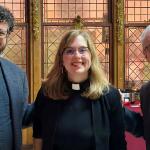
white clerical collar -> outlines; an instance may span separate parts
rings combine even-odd
[[[80,90],[80,84],[77,84],[73,83],[72,85],[72,89],[75,90]]]

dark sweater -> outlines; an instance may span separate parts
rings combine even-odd
[[[63,106],[62,112],[58,121],[56,133],[54,146],[54,150],[81,150],[79,149],[86,150],[93,150],[94,140],[94,135],[93,131],[92,120],[91,101],[86,99],[81,98],[80,93],[80,91],[73,91],[72,95],[64,107]]]
[[[43,89],[40,90],[37,96],[35,104],[35,114],[33,126],[33,137],[38,138],[43,138],[43,150],[67,150],[71,149],[72,150],[76,149],[81,150],[126,150],[126,144],[124,134],[124,125],[122,113],[122,107],[120,101],[120,96],[117,90],[111,87],[110,86],[110,91],[102,96],[97,100],[92,100],[82,97],[81,93],[87,88],[83,86],[80,91],[72,91],[70,98],[67,100],[54,100],[50,99],[43,94]]]

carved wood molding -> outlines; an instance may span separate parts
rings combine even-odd
[[[117,20],[116,20],[118,28],[117,32],[118,36],[118,41],[121,45],[123,43],[124,35],[124,29],[123,31],[124,25],[124,1],[122,0],[118,0],[116,1],[117,15]]]
[[[39,38],[40,28],[40,20],[39,16],[40,12],[38,11],[40,11],[39,6],[39,0],[33,0],[32,2],[33,10],[32,8],[33,22],[33,35],[35,40],[37,40]]]
[[[84,25],[83,20],[79,15],[74,19],[73,20],[73,28],[76,29],[83,29]]]

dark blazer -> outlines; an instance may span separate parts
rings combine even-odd
[[[29,125],[30,122],[31,124],[32,116],[33,105],[31,105],[27,104],[28,95],[28,91],[27,80],[25,73],[14,64],[0,57],[0,62],[4,76],[5,82],[6,80],[6,85],[8,90],[8,94],[10,99],[10,107],[12,123],[13,131],[13,150],[21,150],[22,138],[22,130],[21,132],[22,126],[26,126]]]
[[[142,86],[141,90],[140,91],[141,107],[143,113],[144,127],[144,137],[146,141],[146,144],[147,142],[150,146],[150,80],[149,82]]]
[[[93,100],[92,103],[93,128],[94,132],[95,142],[95,150],[125,150],[126,148],[126,143],[124,135],[124,123],[122,113],[122,108],[120,100],[120,96],[119,91],[111,87],[109,93],[105,93],[99,100]],[[66,102],[67,104],[67,100],[63,101],[64,100],[52,100],[47,97],[43,94],[43,89],[41,88],[38,93],[35,103],[35,113],[33,127],[33,137],[38,138],[42,138],[43,142],[43,150],[53,150],[53,145],[55,141],[55,133],[57,129],[57,120],[62,113],[62,109],[61,109]]]
[[[142,115],[139,113],[132,111],[125,107],[123,107],[124,113],[125,127],[126,131],[127,131],[133,134],[134,136],[139,137],[143,136],[144,134],[143,119]]]

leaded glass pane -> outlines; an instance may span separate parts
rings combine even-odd
[[[79,15],[81,18],[86,19],[87,19],[88,22],[109,22],[108,17],[108,0],[74,0],[68,1],[70,0],[44,0],[43,3],[43,22],[55,22],[56,18],[58,21],[62,19],[67,21],[68,22],[69,22],[77,16]]]
[[[125,0],[125,22],[128,23],[142,23],[149,22],[150,20],[150,1],[148,0]]]
[[[142,32],[144,27],[127,27],[125,31],[126,36],[125,45],[125,81],[126,88],[132,88],[133,86],[137,88],[138,89],[140,89],[141,85],[149,80],[150,80],[150,66],[147,61],[146,61],[142,51],[142,46],[140,40],[140,36]]]
[[[7,46],[4,51],[2,55],[2,57],[3,57],[10,60],[25,70],[26,70],[26,63],[27,65],[26,59],[27,61],[26,56],[26,47],[27,49],[26,44],[27,44],[26,39],[26,28],[24,27],[17,27],[10,35],[8,39],[8,43]]]

